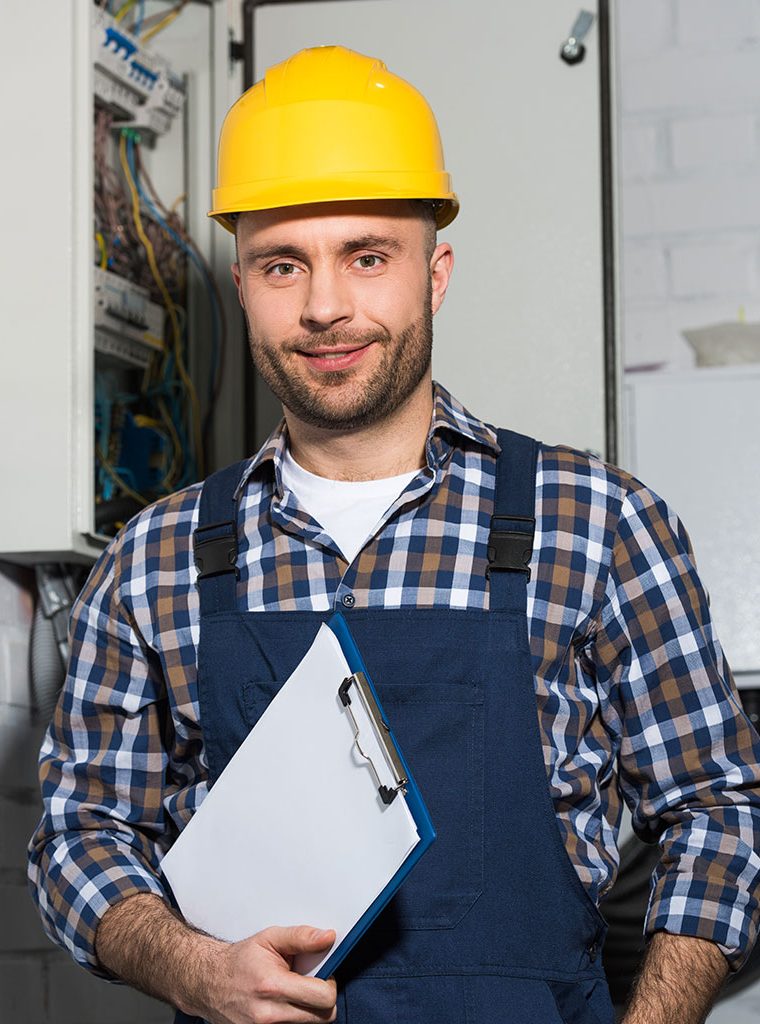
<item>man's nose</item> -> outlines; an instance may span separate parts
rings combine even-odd
[[[349,284],[332,268],[313,266],[309,278],[309,289],[301,317],[303,325],[313,330],[326,330],[345,322],[349,322],[353,317],[353,303]]]

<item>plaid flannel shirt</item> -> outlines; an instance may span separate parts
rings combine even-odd
[[[718,943],[734,971],[744,962],[756,938],[760,913],[760,739],[744,713],[715,635],[686,534],[669,506],[629,474],[566,447],[541,446],[538,463],[535,544],[527,595],[537,708],[550,793],[569,858],[595,901],[611,888],[618,864],[617,835],[624,798],[639,836],[662,845],[663,855],[654,876],[645,929],[697,936]],[[69,675],[40,754],[44,815],[30,846],[30,881],[47,932],[82,964],[101,974],[93,947],[96,926],[110,905],[138,891],[166,897],[159,861],[205,796],[208,786],[196,677],[199,612],[192,544],[201,488],[199,483],[156,503],[126,525],[97,562],[72,613]],[[332,610],[350,593],[357,607],[445,607],[487,609],[486,547],[494,500],[496,431],[469,414],[445,389],[435,384],[433,417],[426,445],[426,464],[385,514],[358,557],[349,566],[334,542],[282,486],[280,467],[288,432],[281,423],[240,477],[241,512],[238,601],[243,610]]]

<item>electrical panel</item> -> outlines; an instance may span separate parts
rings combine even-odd
[[[42,34],[33,5],[13,4],[9,10],[16,62],[30,84],[24,104],[6,104],[8,137],[19,139],[15,169],[16,191],[5,207],[2,275],[6,321],[14,331],[0,397],[0,427],[6,439],[1,458],[6,487],[0,510],[0,558],[22,561],[89,561],[96,557],[119,528],[144,506],[203,477],[218,465],[242,457],[242,372],[223,358],[227,324],[234,314],[235,293],[226,277],[234,252],[233,239],[207,219],[217,137],[223,116],[241,91],[242,69],[229,63],[230,13],[228,5],[212,0],[77,0],[77,4],[52,4]],[[45,110],[44,124],[34,124],[35,110]]]

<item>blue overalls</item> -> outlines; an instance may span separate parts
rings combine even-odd
[[[338,1021],[342,1024],[613,1024],[614,1015],[600,957],[606,924],[581,882],[564,847],[550,794],[540,738],[526,612],[526,591],[534,525],[536,441],[500,430],[496,500],[489,541],[490,610],[416,609],[342,609],[429,809],[439,836],[404,885],[337,971]],[[242,463],[210,476],[203,489],[195,546],[200,578],[201,620],[199,658],[200,713],[212,784],[306,651],[329,612],[239,612],[236,599],[237,509],[233,494],[242,472]],[[331,921],[302,922],[329,929]],[[179,1013],[175,1024],[191,1020]]]

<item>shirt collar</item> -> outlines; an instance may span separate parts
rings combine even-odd
[[[428,465],[432,469],[443,464],[457,443],[472,442],[497,454],[500,450],[495,429],[490,425],[476,418],[443,386],[433,381],[433,412],[425,449]],[[255,472],[265,466],[270,466],[274,472],[277,494],[282,495],[281,478],[282,461],[288,442],[287,426],[284,417],[274,429],[255,456],[246,463],[235,492],[236,499]]]

